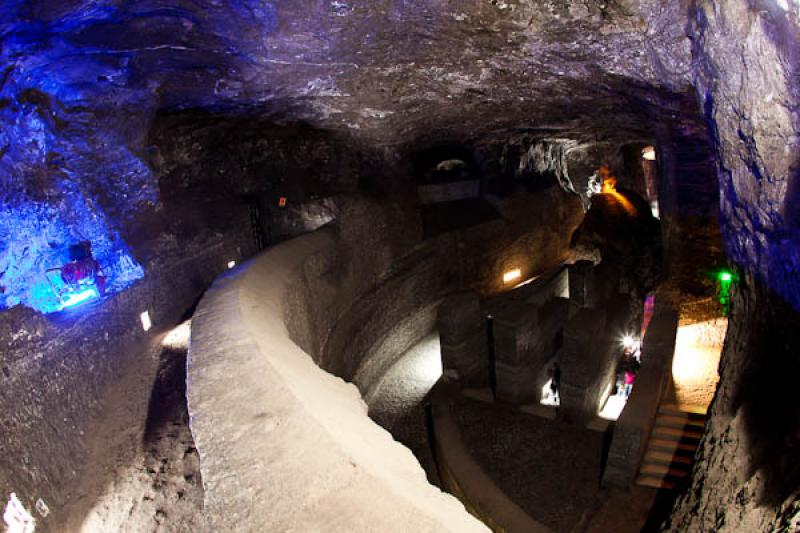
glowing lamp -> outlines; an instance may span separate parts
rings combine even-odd
[[[642,158],[649,161],[654,161],[656,158],[656,152],[654,147],[652,146],[646,146],[641,152]]]
[[[521,270],[518,268],[505,272],[503,275],[503,282],[507,284],[513,281],[521,278]]]
[[[635,351],[639,348],[640,342],[637,338],[629,334],[627,334],[622,337],[621,342],[622,345],[626,350]]]
[[[148,311],[144,312],[140,314],[140,319],[142,327],[145,332],[150,330],[152,326],[152,323]]]
[[[724,271],[719,273],[718,277],[721,282],[728,282],[732,281],[733,277],[733,275],[729,272]]]
[[[61,310],[77,306],[90,299],[98,297],[99,295],[95,287],[90,287],[78,292],[70,294],[59,306],[59,310]]]
[[[236,261],[229,261],[227,264],[228,269],[231,269],[235,267],[236,265]]]

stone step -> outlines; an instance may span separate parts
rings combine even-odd
[[[682,455],[678,455],[671,452],[648,449],[644,457],[644,461],[653,463],[672,464],[676,464],[691,465],[693,461],[692,457]]]
[[[671,466],[653,463],[644,462],[640,469],[640,474],[656,477],[661,476],[668,478],[680,478],[687,477],[690,472],[685,466],[679,465],[675,465]]]
[[[659,413],[672,414],[686,414],[693,418],[701,418],[705,420],[708,416],[706,410],[698,406],[678,406],[677,404],[669,402],[660,403],[659,409]]]
[[[684,454],[693,454],[697,448],[697,443],[691,443],[681,442],[680,440],[668,439],[660,439],[655,437],[650,439],[649,444],[648,443],[649,449],[669,451],[680,452]]]
[[[684,440],[690,440],[699,441],[703,434],[702,432],[694,429],[684,428],[679,429],[677,428],[656,425],[653,430],[653,435],[663,439]]]
[[[658,489],[674,489],[678,486],[675,482],[667,480],[663,478],[651,476],[639,475],[635,481],[637,485],[642,486]]]
[[[705,425],[705,420],[689,417],[691,416],[684,416],[672,414],[659,414],[656,419],[655,425],[677,427],[677,428],[688,427],[686,426],[703,429]]]

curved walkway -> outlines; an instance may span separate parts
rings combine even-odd
[[[188,364],[187,391],[192,432],[199,452],[205,495],[205,508],[214,531],[487,531],[481,523],[469,515],[458,501],[430,485],[414,456],[367,416],[365,406],[355,386],[321,370],[288,335],[286,316],[296,316],[312,302],[298,302],[297,293],[286,289],[309,281],[303,278],[320,270],[309,266],[337,246],[333,233],[323,230],[283,243],[219,278],[204,296],[194,316]]]
[[[367,399],[370,417],[391,433],[397,440],[410,448],[425,469],[429,479],[434,482],[438,479],[434,458],[429,443],[425,409],[425,398],[442,374],[439,334],[433,333],[424,338],[405,353],[393,364],[371,391]]]

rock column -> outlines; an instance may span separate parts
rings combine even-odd
[[[442,359],[444,374],[454,377],[463,384],[487,386],[489,382],[488,344],[485,318],[482,312],[478,295],[472,292],[463,292],[446,297],[439,308],[437,323],[440,336]]]

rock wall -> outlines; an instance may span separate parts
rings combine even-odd
[[[542,193],[518,195],[507,200],[506,209],[540,208],[539,212],[525,219],[509,217],[510,222],[498,221],[423,241],[419,234],[419,219],[413,211],[403,211],[397,205],[378,203],[361,196],[341,200],[341,216],[334,225],[340,241],[334,254],[319,257],[312,268],[320,274],[309,277],[294,289],[301,303],[287,311],[297,314],[289,323],[292,336],[324,369],[351,381],[358,371],[375,364],[381,367],[389,362],[372,360],[379,354],[383,358],[398,355],[432,329],[434,305],[445,295],[458,289],[471,288],[489,294],[508,289],[502,282],[502,273],[513,267],[522,267],[522,279],[559,265],[567,255],[571,233],[581,218],[580,204],[576,197],[555,188]],[[360,374],[359,385],[363,391],[370,386],[367,373]],[[559,220],[555,229],[544,220]],[[393,349],[377,349],[382,345]]]
[[[65,521],[82,522],[79,514],[97,494],[92,493],[113,475],[99,468],[86,469],[88,463],[99,463],[107,452],[102,419],[106,398],[112,390],[119,392],[125,379],[153,379],[157,362],[153,355],[164,332],[179,322],[215,277],[224,270],[229,260],[252,252],[248,235],[243,239],[235,233],[222,233],[215,237],[185,242],[181,250],[163,250],[158,259],[149,263],[146,277],[133,287],[102,301],[55,315],[43,315],[21,306],[0,314],[0,367],[2,371],[0,394],[0,415],[2,462],[0,469],[0,490],[5,497],[14,491],[29,511],[40,497],[51,510],[47,517],[37,515],[37,531],[63,531]],[[148,311],[154,328],[148,332],[143,332],[139,314]],[[143,400],[146,407],[146,398],[129,398],[132,412]]]
[[[721,379],[689,489],[679,500],[665,529],[680,531],[795,531],[800,525],[800,503],[798,499],[800,403],[794,378],[800,369],[800,338],[796,332],[800,317],[800,284],[797,274],[800,263],[800,233],[798,225],[798,151],[800,120],[797,109],[800,7],[795,2],[698,1],[692,6],[690,32],[697,64],[696,85],[713,131],[719,158],[722,224],[727,256],[741,273],[735,288],[732,314],[720,367]]]
[[[105,209],[82,237],[94,240],[95,230],[125,237],[124,252],[134,258],[143,279],[98,301],[59,313],[45,315],[20,305],[0,313],[0,428],[0,448],[4,459],[0,474],[0,490],[5,498],[14,491],[29,511],[40,497],[51,510],[47,517],[37,515],[37,531],[62,531],[79,523],[112,474],[107,468],[108,438],[103,418],[109,394],[119,394],[130,380],[153,381],[157,361],[152,355],[163,333],[188,315],[204,291],[232,260],[240,263],[258,251],[249,195],[273,193],[269,185],[281,182],[275,176],[293,176],[291,200],[302,206],[307,199],[343,190],[353,185],[345,179],[336,187],[327,185],[334,175],[350,168],[344,161],[358,160],[322,132],[311,134],[305,143],[286,142],[287,127],[274,127],[268,140],[252,137],[253,128],[218,120],[214,127],[192,122],[184,114],[158,118],[148,136],[136,134],[137,150],[146,169],[145,190],[155,190],[157,202],[151,205],[109,181],[74,187],[68,174],[52,176],[52,191],[29,183],[28,193],[16,194],[39,163],[37,159],[15,160],[19,173],[7,174],[1,191],[5,200],[2,225],[13,222],[6,214],[33,213],[39,224],[14,226],[15,236],[37,243],[70,212],[73,196],[96,206],[80,216],[93,217]],[[287,218],[281,210],[264,210],[263,225],[277,227]],[[83,229],[77,221],[56,245],[65,245]],[[46,254],[26,264],[35,269],[55,257],[60,265],[65,258]],[[3,240],[3,262],[23,249]],[[48,209],[36,209],[27,194],[45,194],[41,202],[51,202]],[[140,320],[141,312],[148,311],[154,329],[144,333]],[[147,405],[148,398],[129,397],[131,417],[139,404]],[[96,166],[96,172],[113,172],[112,167]],[[276,232],[272,236],[276,241],[292,234]],[[354,169],[347,177],[357,181],[359,173]],[[36,256],[38,249],[33,245],[25,253]],[[108,266],[102,253],[97,254],[102,266]],[[113,279],[118,273],[110,268],[106,273]],[[26,112],[36,115],[37,106],[31,106]],[[136,389],[149,392],[150,383]],[[66,141],[65,150],[77,150]],[[218,135],[230,143],[220,145]]]

